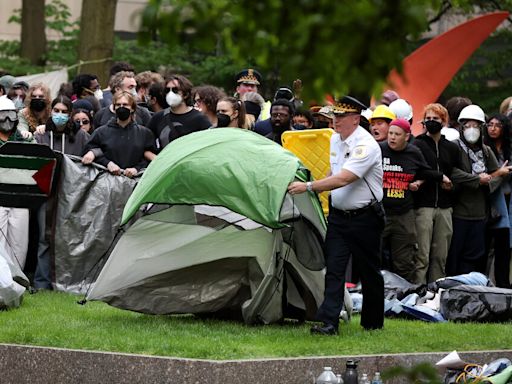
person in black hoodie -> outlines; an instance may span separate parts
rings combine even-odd
[[[392,271],[409,281],[415,283],[415,275],[416,249],[417,245],[416,238],[414,206],[412,192],[419,188],[419,180],[437,178],[442,178],[442,174],[429,168],[418,148],[408,142],[411,130],[409,122],[404,119],[395,119],[390,122],[387,140],[380,143],[382,152],[383,170],[383,189],[384,195],[383,202],[386,213],[387,221],[382,235],[384,248],[389,245],[391,253]]]
[[[445,276],[445,266],[453,231],[452,218],[453,196],[451,178],[452,169],[457,165],[459,157],[459,145],[447,140],[441,133],[441,129],[448,124],[448,111],[440,104],[435,103],[425,106],[422,123],[427,132],[416,137],[414,143],[420,150],[431,168],[442,173],[442,179],[438,180],[425,181],[413,195],[416,214],[416,226],[418,246],[416,265],[416,282],[421,283],[432,282]]]
[[[116,115],[116,120],[112,119],[107,125],[102,126],[95,130],[85,148],[82,162],[86,164],[94,161],[106,167],[111,174],[118,175],[122,174],[128,177],[134,177],[140,170],[149,164],[145,157],[149,153],[155,156],[155,141],[152,132],[147,128],[137,124],[134,116],[137,105],[135,99],[130,92],[120,91],[114,94],[113,100],[113,104]],[[101,156],[98,155],[98,149],[101,149]]]

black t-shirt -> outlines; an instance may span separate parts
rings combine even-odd
[[[417,179],[429,179],[437,176],[437,172],[431,172],[420,150],[411,144],[407,144],[404,150],[400,151],[395,151],[390,148],[387,142],[380,142],[382,152],[383,170],[383,189],[384,193],[383,202],[387,215],[400,215],[405,213],[414,207],[412,192],[409,188],[409,184]]]
[[[132,123],[123,128],[114,121],[112,121],[107,125],[102,126],[95,130],[85,147],[84,154],[93,149],[100,147],[104,155],[94,160],[99,164],[106,166],[111,160],[123,169],[135,167],[138,170],[147,166],[148,162],[144,158],[144,152],[147,150],[155,152],[154,137],[152,133],[148,128]]]
[[[183,114],[175,114],[168,108],[154,114],[148,124],[148,128],[152,131],[157,141],[157,148],[160,150],[170,142],[178,138],[197,131],[208,129],[211,125],[207,117],[197,110],[193,109]]]

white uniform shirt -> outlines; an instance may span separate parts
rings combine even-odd
[[[330,149],[330,162],[332,175],[339,173],[342,169],[346,169],[359,177],[359,179],[348,185],[331,191],[332,207],[342,210],[352,210],[366,206],[375,200],[369,188],[371,188],[378,201],[382,201],[383,195],[382,181],[383,175],[381,149],[373,137],[363,128],[359,126],[349,137],[343,140],[339,134],[333,134],[331,138]],[[367,183],[362,179],[366,179]]]

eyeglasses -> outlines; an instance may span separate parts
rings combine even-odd
[[[202,102],[202,99],[200,98],[198,98],[194,100],[194,104],[196,105]]]
[[[165,89],[165,93],[169,93],[171,90],[173,93],[177,93],[181,90],[177,87],[175,87],[169,88],[171,87],[166,87]]]
[[[74,120],[76,124],[77,123],[81,125],[86,125],[90,124],[90,120],[86,119],[81,120],[80,119]]]
[[[503,125],[501,123],[497,122],[490,122],[486,125],[490,128],[492,127],[499,128],[503,128]]]
[[[285,118],[291,116],[287,113],[279,113],[275,112],[270,114],[273,118],[281,117]]]
[[[482,124],[481,124],[477,122],[466,122],[468,123],[464,123],[463,126],[465,128],[475,128],[479,129],[480,128]]]

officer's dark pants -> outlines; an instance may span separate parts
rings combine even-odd
[[[337,327],[339,322],[339,315],[343,305],[346,266],[352,254],[354,266],[359,273],[362,285],[363,302],[361,318],[361,325],[367,329],[383,328],[384,314],[384,284],[380,269],[381,262],[379,252],[381,235],[383,227],[375,212],[370,208],[358,216],[348,217],[330,206],[330,213],[328,219],[328,226],[325,243],[326,269],[324,300],[317,313],[318,320]]]

